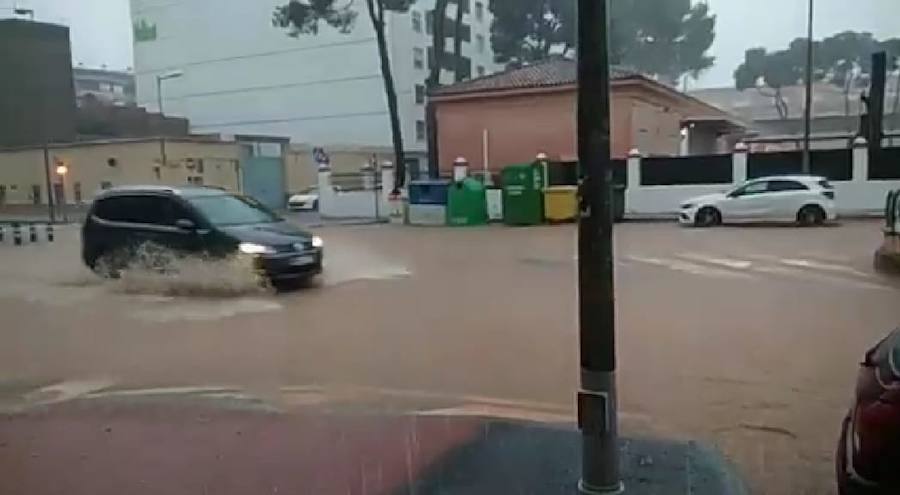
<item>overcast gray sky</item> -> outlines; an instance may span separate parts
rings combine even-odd
[[[694,84],[698,86],[728,86],[732,84],[732,73],[743,57],[744,50],[753,46],[764,46],[771,49],[783,48],[795,37],[805,36],[806,10],[807,0],[705,0],[718,17],[717,36],[712,52],[717,58],[717,65]],[[76,62],[96,68],[105,64],[110,68],[123,69],[132,65],[131,36],[128,0],[18,0],[18,5],[34,8],[38,19],[70,25],[72,29],[73,56]],[[900,0],[815,0],[817,12],[815,26],[817,38],[844,30],[870,31],[880,38],[900,36]],[[0,0],[0,17],[10,15],[14,0]]]

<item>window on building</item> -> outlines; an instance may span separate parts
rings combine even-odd
[[[32,199],[33,204],[37,205],[41,203],[41,189],[40,185],[32,185],[31,199]]]
[[[478,67],[477,65],[477,73],[478,77],[481,77],[485,75],[486,71],[484,66],[479,65]]]
[[[5,204],[6,201],[7,187],[6,185],[0,185],[0,205]]]
[[[100,189],[102,190],[106,190],[111,189],[112,185],[113,184],[109,181],[101,181],[100,185]]]
[[[416,120],[416,140],[422,142],[420,141],[425,141],[426,137],[426,123],[422,120]]]
[[[431,10],[426,13],[425,20],[425,26],[426,34],[430,35],[433,33],[434,25],[434,12],[435,11]]]
[[[476,36],[476,46],[478,53],[484,53],[486,47],[485,38],[483,35],[479,34],[477,35]]]
[[[116,84],[112,86],[112,91],[117,95],[123,95],[124,93],[124,87],[121,85]]]
[[[74,182],[73,187],[73,192],[74,200],[77,204],[82,202],[82,187],[80,182]]]
[[[425,50],[419,47],[415,47],[413,50],[413,64],[415,69],[423,69],[425,65]]]
[[[418,84],[415,87],[415,102],[420,105],[425,103],[425,92],[426,90],[424,85]]]
[[[112,84],[111,84],[107,82],[101,82],[100,84],[99,82],[99,87],[100,91],[107,92],[111,92],[112,90]]]
[[[414,32],[421,33],[423,29],[423,22],[422,13],[418,11],[412,11],[411,16],[412,24],[412,28]]]
[[[476,1],[474,5],[475,5],[475,17],[477,21],[483,21],[484,15],[484,6],[483,2],[477,1]]]

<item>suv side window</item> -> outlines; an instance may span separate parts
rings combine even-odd
[[[803,184],[796,181],[788,180],[774,180],[769,182],[769,186],[768,191],[771,192],[797,191],[808,190],[808,188]]]
[[[148,196],[119,196],[103,199],[96,205],[94,214],[104,220],[129,223],[155,225],[171,225],[172,221],[169,217],[168,208],[169,199],[164,197],[147,195]]]
[[[754,182],[746,185],[733,193],[733,197],[741,197],[745,196],[758,194],[762,193],[767,192],[768,188],[768,182]]]

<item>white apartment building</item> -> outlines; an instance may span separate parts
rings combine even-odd
[[[352,30],[344,34],[323,23],[316,35],[289,36],[287,30],[272,25],[274,9],[289,0],[131,0],[131,15],[135,33],[134,54],[138,105],[157,110],[157,76],[182,74],[162,81],[163,107],[165,114],[189,118],[193,132],[205,133],[274,135],[292,138],[294,142],[326,147],[330,144],[388,146],[392,141],[375,36],[363,1],[349,2],[359,12]],[[407,13],[388,13],[386,31],[399,105],[405,147],[412,158],[424,158],[426,147],[425,111],[425,81],[428,75],[431,22],[434,0],[418,0]],[[501,67],[494,63],[490,42],[491,17],[487,0],[462,0],[470,3],[462,21],[469,38],[463,43],[462,56],[470,62],[471,77],[494,72]],[[447,16],[452,22],[456,14],[456,3],[449,4]],[[444,70],[442,82],[453,82],[453,73]],[[453,53],[453,39],[448,37],[445,52]]]

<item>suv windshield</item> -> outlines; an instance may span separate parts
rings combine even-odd
[[[188,198],[188,202],[196,208],[210,223],[220,226],[239,225],[263,223],[272,223],[282,221],[280,217],[258,202],[247,197],[232,195],[216,195],[214,196],[207,196]]]

